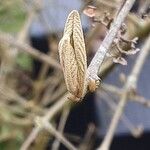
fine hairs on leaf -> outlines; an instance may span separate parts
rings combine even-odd
[[[75,10],[73,10],[69,15],[68,17],[65,25],[64,34],[59,44],[59,50],[60,62],[63,69],[64,76],[67,88],[71,95],[67,98],[78,101],[83,97],[86,90],[87,84],[86,77],[87,65],[87,61],[86,54],[85,45],[82,28],[79,13]]]

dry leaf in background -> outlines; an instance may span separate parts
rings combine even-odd
[[[83,13],[89,17],[93,17],[96,16],[96,7],[90,5],[86,7],[83,11]]]
[[[62,66],[64,74],[64,76],[66,84],[68,90],[71,94],[70,99],[74,99],[78,101],[83,97],[85,92],[87,83],[86,78],[87,65],[87,61],[86,54],[85,45],[82,28],[79,13],[75,10],[73,10],[69,15],[68,17],[65,25],[64,34],[59,44],[59,50],[60,62]]]

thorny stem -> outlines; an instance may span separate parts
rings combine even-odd
[[[112,119],[110,126],[104,139],[101,145],[98,149],[99,150],[109,150],[110,145],[112,141],[112,139],[118,124],[125,107],[126,103],[127,103],[128,95],[129,91],[133,89],[135,87],[132,85],[136,85],[137,80],[141,71],[141,69],[143,65],[150,50],[150,34],[149,36],[141,51],[141,52],[136,61],[132,71],[127,80],[126,84],[124,86],[124,90],[118,105],[116,109],[116,111]]]

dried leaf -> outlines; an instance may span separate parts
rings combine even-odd
[[[66,84],[68,91],[73,95],[70,97],[76,97],[77,99],[78,100],[83,97],[84,93],[86,89],[86,77],[87,65],[87,61],[86,54],[85,45],[82,28],[79,13],[75,10],[73,10],[69,15],[65,25],[64,34],[59,44],[59,50],[60,62],[62,66],[64,74]]]
[[[113,58],[113,62],[116,63],[118,63],[123,65],[127,65],[127,61],[123,58],[121,57],[116,57],[118,58]]]
[[[140,49],[138,48],[136,49],[132,49],[127,51],[121,50],[121,53],[128,55],[133,55],[140,51]]]
[[[96,14],[96,7],[92,6],[91,7],[90,5],[86,7],[83,11],[83,13],[89,17],[94,17]]]
[[[138,37],[134,37],[136,38],[132,39],[132,41],[135,45],[136,43],[137,45]]]
[[[140,51],[140,49],[138,48],[136,49],[132,49],[128,51],[126,51],[126,54],[129,55],[133,55]]]

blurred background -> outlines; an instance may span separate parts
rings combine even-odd
[[[106,133],[115,110],[119,99],[119,93],[132,69],[139,52],[134,55],[129,55],[121,54],[114,46],[109,50],[111,55],[106,57],[100,70],[99,75],[102,81],[99,88],[93,93],[88,93],[81,103],[68,102],[64,97],[67,91],[61,67],[59,63],[58,44],[63,34],[64,25],[68,15],[74,9],[78,10],[81,16],[81,21],[85,39],[88,64],[89,64],[108,31],[110,21],[114,18],[123,2],[119,0],[30,0],[0,0],[0,150],[23,150],[27,149],[38,150],[64,150],[71,149],[57,133],[61,134],[79,150],[95,150],[100,144],[103,138]],[[111,146],[111,150],[124,150],[131,149],[142,150],[150,150],[150,102],[150,80],[149,76],[150,72],[150,55],[148,54],[140,74],[137,84],[137,88],[134,95],[130,96],[122,118],[119,124],[113,141]],[[150,0],[137,0],[132,8],[130,13],[125,21],[126,25],[126,30],[124,37],[131,40],[135,37],[140,38],[135,46],[141,49],[146,40],[150,35]],[[53,127],[50,131],[38,121],[37,117],[49,116],[49,124]],[[41,125],[42,127],[30,142],[28,144],[28,140],[32,135],[32,131]],[[123,61],[113,62],[113,58],[123,55]],[[124,50],[129,50],[129,45],[121,44]]]

